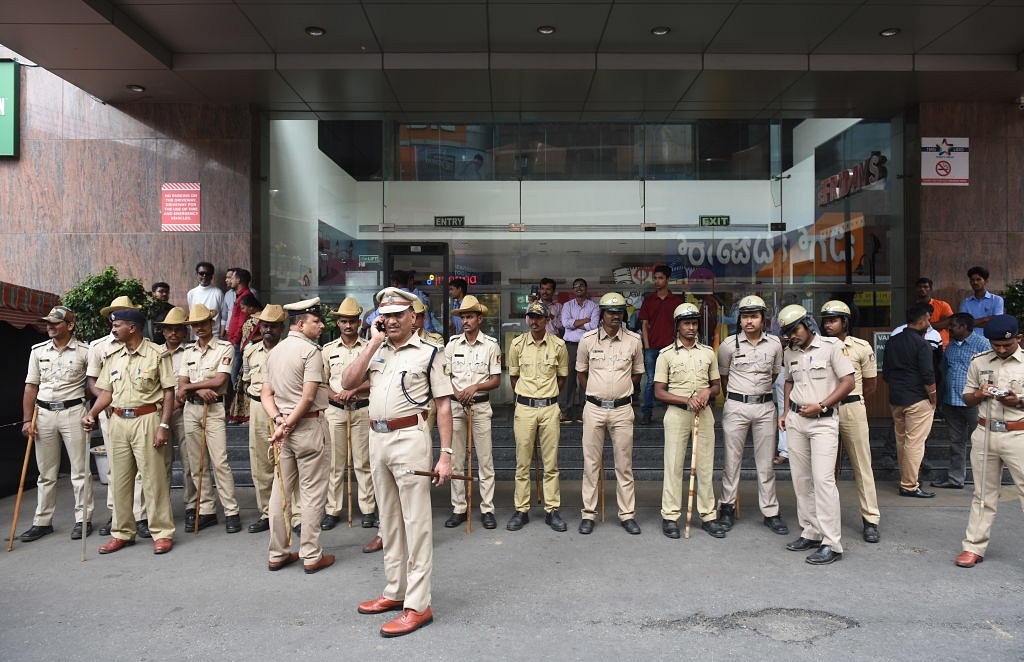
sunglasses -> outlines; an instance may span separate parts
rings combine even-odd
[[[213,273],[212,272],[202,271],[198,271],[197,274],[200,277],[212,277]]]

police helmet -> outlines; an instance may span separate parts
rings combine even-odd
[[[803,323],[805,324],[809,317],[808,311],[802,306],[798,304],[792,304],[785,307],[779,312],[778,319],[780,327],[780,333],[783,335],[789,335],[798,324]]]
[[[693,303],[683,303],[676,307],[673,313],[674,320],[678,322],[685,319],[699,319],[700,315],[699,309]]]
[[[761,297],[754,295],[749,295],[740,299],[738,310],[741,313],[761,312],[763,314],[767,314],[767,306]]]
[[[844,317],[848,319],[851,317],[851,311],[847,304],[841,301],[835,300],[831,300],[823,304],[820,313],[822,317]]]
[[[599,301],[599,308],[603,311],[625,313],[627,307],[627,303],[625,299],[622,295],[615,292],[608,292],[601,297]]]

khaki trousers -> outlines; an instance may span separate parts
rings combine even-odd
[[[471,405],[473,424],[472,434],[473,448],[476,454],[480,499],[479,505],[481,513],[494,512],[494,471],[492,451],[492,410],[489,402],[481,402]],[[452,463],[453,473],[460,474],[465,473],[467,450],[468,419],[466,407],[453,400],[451,404],[453,419],[453,450]],[[465,513],[467,509],[466,482],[454,479],[451,483],[451,504],[454,513]]]
[[[111,531],[112,536],[124,540],[133,540],[136,535],[136,526],[131,507],[134,496],[134,487],[137,473],[141,475],[142,489],[147,506],[149,526],[153,539],[173,538],[175,531],[170,500],[167,464],[171,449],[168,444],[158,448],[153,446],[160,421],[160,412],[155,412],[132,419],[126,419],[113,415],[109,423],[109,435],[108,457],[111,467],[110,491],[113,492],[114,504],[113,519]]]
[[[880,521],[880,516],[872,467],[872,460],[869,436],[869,429],[864,399],[858,401],[839,405],[839,437],[842,447],[850,458],[859,495],[859,510],[862,518],[868,522],[877,525]]]
[[[839,494],[835,478],[835,464],[838,451],[838,419],[834,416],[815,418],[805,418],[793,411],[786,416],[787,436],[792,481],[797,502],[798,520],[802,529],[801,536],[832,547],[835,552],[841,553],[841,519]]]
[[[778,428],[775,402],[747,403],[726,399],[724,404],[722,424],[724,437],[724,468],[722,476],[722,504],[734,504],[737,498],[744,447],[748,431],[752,433],[754,457],[758,480],[758,497],[760,510],[764,516],[772,517],[779,515],[779,506],[777,498],[773,460],[775,453]]]
[[[61,461],[61,443],[66,448],[70,462],[71,473],[70,477],[75,501],[74,517],[76,522],[91,522],[93,510],[93,498],[91,474],[89,462],[89,445],[88,436],[81,426],[81,420],[86,412],[84,403],[59,411],[39,408],[36,423],[35,456],[39,473],[37,481],[37,506],[33,522],[35,526],[52,526],[56,502],[56,483]]]
[[[560,430],[560,412],[557,403],[538,408],[516,403],[515,407],[513,428],[516,441],[516,463],[514,497],[514,506],[516,511],[529,512],[531,501],[530,471],[534,452],[535,443],[539,438],[543,474],[544,510],[549,512],[560,507],[560,484],[557,458]]]
[[[256,494],[257,508],[261,519],[269,519],[269,511],[271,494],[274,481],[274,465],[270,450],[268,439],[271,433],[271,429],[268,417],[261,403],[250,402],[249,433],[248,439],[249,445],[250,470]]]
[[[599,475],[603,470],[604,443],[606,430],[611,437],[616,481],[616,495],[619,521],[624,521],[635,518],[635,493],[632,467],[634,410],[628,405],[610,409],[603,408],[587,401],[583,409],[583,431],[582,442],[583,458],[582,495],[583,507],[581,513],[582,519],[597,519],[599,499]]]
[[[283,519],[283,494],[298,495],[302,513],[299,555],[307,566],[319,561],[324,553],[320,543],[321,525],[326,499],[327,475],[329,467],[326,422],[321,416],[316,418],[302,418],[288,436],[279,453],[281,473],[281,479],[273,482],[269,505],[270,540],[269,545],[269,561],[280,562],[287,558],[289,551],[286,541],[290,523]]]
[[[901,478],[900,485],[903,489],[914,491],[919,487],[918,475],[921,462],[924,456],[925,443],[932,426],[934,410],[926,399],[907,406],[890,406],[895,426],[895,440]]]
[[[1018,499],[1024,509],[1024,432],[1000,432],[990,431],[986,450],[984,428],[976,426],[971,438],[971,463],[975,485],[965,537],[962,544],[963,549],[984,557],[990,540],[990,534],[996,515],[1001,488],[1002,468],[1008,467],[1016,488]]]
[[[195,510],[197,506],[197,492],[186,450],[186,439],[183,408],[174,410],[170,421],[172,442],[177,448],[177,453],[182,469],[183,495],[183,502],[186,510]],[[215,497],[215,489],[209,471],[209,467],[205,467],[202,486],[203,494],[202,501],[213,505]]]
[[[415,427],[382,433],[370,431],[369,442],[372,478],[377,497],[380,524],[379,533],[383,541],[384,567],[386,586],[382,595],[391,600],[404,601],[406,607],[421,612],[431,604],[432,546],[431,478],[409,474],[409,470],[433,471],[430,431],[425,421],[419,419]]]
[[[330,477],[327,495],[326,513],[339,517],[343,509],[346,490],[346,468],[348,460],[349,414],[351,414],[351,432],[353,472],[357,488],[357,498],[360,512],[364,514],[374,513],[377,509],[370,467],[369,448],[369,425],[368,408],[348,411],[330,405],[326,412],[332,450],[330,465]]]
[[[701,522],[714,520],[717,514],[713,485],[714,448],[715,444],[713,411],[708,407],[701,412],[697,441],[693,441],[692,435],[695,412],[668,404],[663,421],[665,432],[664,474],[661,513],[664,520],[678,521],[683,511],[683,474],[687,445],[692,441],[697,445],[696,471],[697,481],[696,506]]]
[[[239,509],[235,496],[235,488],[233,478],[227,457],[225,408],[223,403],[210,403],[208,407],[206,421],[206,445],[209,461],[216,480],[216,489],[221,501],[225,516],[238,515]],[[185,402],[184,408],[184,419],[187,441],[188,462],[193,473],[193,480],[198,480],[198,469],[200,465],[200,448],[204,432],[202,426],[204,405]],[[201,499],[199,514],[215,514],[214,504],[205,504]]]
[[[141,475],[137,474],[135,478],[133,503],[132,504],[133,514],[136,521],[146,519],[146,506],[143,492]],[[106,411],[101,411],[98,417],[102,436],[108,453],[108,464],[107,481],[108,485],[112,484],[111,473],[110,451],[109,418]],[[111,521],[115,520],[113,488],[108,487],[106,501],[106,505],[110,513]]]

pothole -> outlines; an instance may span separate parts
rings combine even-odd
[[[852,619],[827,612],[803,609],[777,608],[768,608],[755,611],[742,611],[717,617],[697,614],[685,619],[669,621],[664,620],[648,622],[642,627],[656,629],[681,629],[710,634],[721,634],[726,630],[740,629],[749,630],[772,640],[783,642],[808,642],[830,636],[841,630],[860,626],[858,622]]]

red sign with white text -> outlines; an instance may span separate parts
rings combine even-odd
[[[163,183],[161,189],[161,231],[178,231],[199,232],[201,225],[201,192],[199,183]]]

